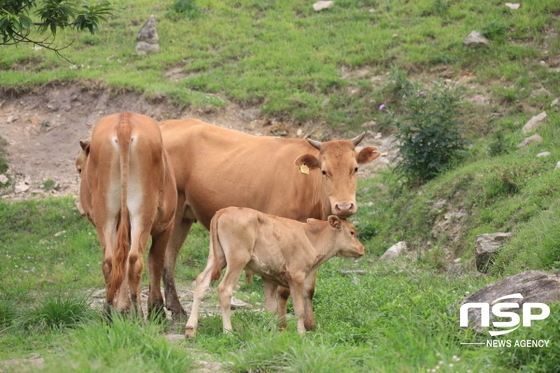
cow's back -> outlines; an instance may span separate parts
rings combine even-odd
[[[306,140],[298,139],[283,139],[263,136],[259,137],[215,126],[193,119],[181,121],[168,121],[161,124],[162,135],[165,147],[169,153],[173,163],[179,193],[183,193],[194,218],[208,228],[212,217],[219,209],[231,206],[248,207],[271,214],[302,221],[310,217],[322,218],[323,213],[323,197],[316,189],[320,184],[317,175],[307,175],[299,173],[294,161],[302,154],[318,154],[317,150],[310,146]]]

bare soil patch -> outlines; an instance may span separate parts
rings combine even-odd
[[[49,195],[77,194],[78,176],[74,166],[74,160],[79,148],[79,140],[89,137],[92,127],[100,118],[116,113],[128,111],[144,114],[159,121],[194,117],[213,124],[254,134],[293,137],[310,137],[321,140],[334,139],[334,134],[322,123],[310,123],[300,126],[263,116],[259,108],[243,108],[233,104],[221,109],[211,108],[204,109],[180,108],[160,99],[150,100],[137,92],[118,92],[92,81],[55,82],[23,92],[0,88],[0,136],[8,141],[8,162],[10,166],[6,176],[10,179],[9,186],[0,191],[5,199],[39,198]],[[363,144],[380,146],[383,153],[387,154],[391,145],[391,140],[383,137],[367,128],[370,132]],[[375,161],[364,170],[362,176],[370,176],[374,170],[387,164],[386,158]]]

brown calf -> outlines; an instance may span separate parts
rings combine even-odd
[[[195,338],[198,319],[198,311],[200,303],[212,280],[217,280],[223,268],[227,266],[226,273],[218,288],[224,332],[231,330],[230,308],[233,291],[243,269],[248,268],[268,281],[277,285],[289,288],[293,299],[293,304],[297,320],[297,329],[302,335],[305,331],[305,318],[313,318],[312,310],[306,310],[305,299],[312,292],[314,285],[314,275],[318,267],[333,256],[352,257],[356,258],[364,255],[364,246],[357,240],[355,227],[350,223],[334,215],[329,216],[327,221],[311,219],[304,223],[289,219],[265,214],[249,208],[230,207],[217,212],[211,223],[211,247],[206,268],[197,278],[191,314],[186,325],[186,337]],[[278,312],[281,323],[285,323],[286,303],[281,301],[278,306]]]
[[[111,305],[119,311],[129,310],[131,301],[135,311],[141,314],[140,299],[140,281],[143,268],[143,253],[150,235],[152,239],[148,260],[150,283],[148,306],[150,313],[163,311],[163,299],[160,288],[166,247],[172,232],[177,198],[176,184],[167,153],[164,149],[158,123],[153,119],[143,115],[125,112],[103,118],[94,126],[91,140],[80,142],[82,149],[76,160],[76,167],[80,174],[80,201],[78,205],[81,214],[87,217],[95,227],[103,250],[104,259],[102,267],[105,280],[107,311]],[[127,291],[130,286],[130,297]]]

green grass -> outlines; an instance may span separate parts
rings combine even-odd
[[[93,289],[103,288],[100,266],[86,266],[100,261],[101,256],[96,237],[87,234],[92,229],[84,218],[74,215],[74,200],[67,198],[39,201],[2,202],[1,211],[20,220],[10,224],[3,220],[0,232],[10,242],[7,262],[0,269],[3,278],[0,308],[0,359],[24,358],[36,353],[45,358],[45,371],[124,371],[140,369],[157,372],[191,371],[197,355],[205,354],[207,359],[224,363],[227,369],[235,372],[292,370],[299,372],[416,372],[439,367],[442,372],[464,372],[488,369],[498,372],[514,372],[520,365],[553,367],[555,359],[549,354],[554,350],[539,350],[529,355],[526,351],[463,347],[460,343],[486,339],[458,326],[458,306],[452,306],[466,295],[499,278],[471,276],[446,279],[446,274],[425,257],[398,260],[391,263],[378,263],[375,258],[387,244],[379,242],[379,235],[369,230],[370,237],[362,237],[367,249],[366,255],[357,261],[334,257],[320,269],[315,300],[317,330],[302,337],[297,334],[294,319],[290,319],[287,331],[277,332],[275,316],[251,309],[234,311],[233,316],[233,335],[223,335],[220,315],[202,315],[197,339],[193,341],[168,342],[164,333],[184,333],[184,323],[145,323],[117,318],[109,325],[103,321],[100,312],[88,307]],[[179,259],[180,266],[178,284],[189,284],[203,267],[207,251],[207,232],[196,227]],[[15,255],[34,240],[52,236],[60,228],[72,233],[57,235],[57,249],[28,251],[27,255]],[[254,284],[241,286],[235,297],[250,301],[257,309],[263,300],[261,281],[257,279]],[[27,277],[30,256],[36,272],[41,273],[43,265],[50,268],[49,279]],[[547,327],[538,328],[539,338],[556,340],[558,331],[547,321]],[[218,305],[214,287],[203,304],[212,309]],[[366,274],[344,276],[340,270],[363,270]],[[361,226],[369,216],[366,205],[358,218]],[[84,250],[80,232],[86,232],[88,248]],[[64,257],[64,266],[53,265],[59,257]],[[460,193],[461,180],[456,180],[455,189]],[[444,192],[453,193],[449,184]],[[364,183],[373,188],[372,180]],[[440,180],[435,178],[427,187]],[[26,221],[26,214],[34,221]]]
[[[299,123],[320,121],[335,127],[346,124],[355,129],[362,123],[376,117],[375,108],[385,101],[383,79],[390,66],[397,66],[426,80],[444,70],[454,78],[458,78],[463,70],[470,70],[477,76],[475,80],[491,87],[500,99],[517,100],[542,87],[553,93],[558,85],[557,74],[539,65],[539,61],[559,53],[560,43],[545,30],[557,29],[560,4],[550,0],[533,1],[516,11],[510,10],[499,1],[476,0],[468,3],[434,0],[411,2],[403,0],[339,1],[330,9],[315,13],[310,4],[293,0],[269,1],[240,0],[232,4],[226,1],[202,0],[187,2],[199,9],[195,17],[179,18],[172,16],[173,1],[134,1],[124,0],[115,5],[116,11],[95,35],[66,33],[57,35],[59,45],[73,44],[62,52],[73,61],[73,66],[45,50],[34,51],[28,45],[4,46],[0,62],[0,80],[3,86],[32,86],[53,80],[100,79],[107,85],[143,92],[148,97],[167,97],[180,106],[207,107],[222,107],[232,102],[245,106],[259,106],[264,113]],[[150,14],[156,15],[161,53],[138,57],[134,52],[136,34]],[[481,31],[493,42],[489,47],[469,48],[462,44],[463,38],[475,28]],[[173,67],[183,75],[177,82],[165,75]],[[532,106],[543,108],[547,100],[536,97]],[[539,74],[538,80],[531,78],[536,70]],[[516,88],[520,83],[525,86],[523,92]]]

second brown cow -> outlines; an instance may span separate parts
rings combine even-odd
[[[351,223],[334,215],[329,216],[327,221],[311,219],[304,223],[289,219],[265,214],[249,208],[230,207],[217,212],[211,223],[211,247],[206,268],[197,278],[191,314],[186,325],[185,337],[195,338],[198,321],[198,310],[202,299],[207,291],[211,281],[219,278],[222,269],[227,266],[227,270],[218,288],[224,333],[232,329],[230,314],[231,299],[234,287],[238,280],[243,269],[247,268],[274,284],[289,288],[292,296],[294,309],[297,319],[297,329],[300,334],[305,333],[304,318],[313,317],[312,310],[305,310],[305,297],[312,293],[310,287],[314,286],[313,275],[319,266],[334,256],[351,257],[357,258],[364,254],[364,248],[357,238],[356,229]],[[280,322],[285,325],[286,303],[281,301],[278,305],[278,311]]]

